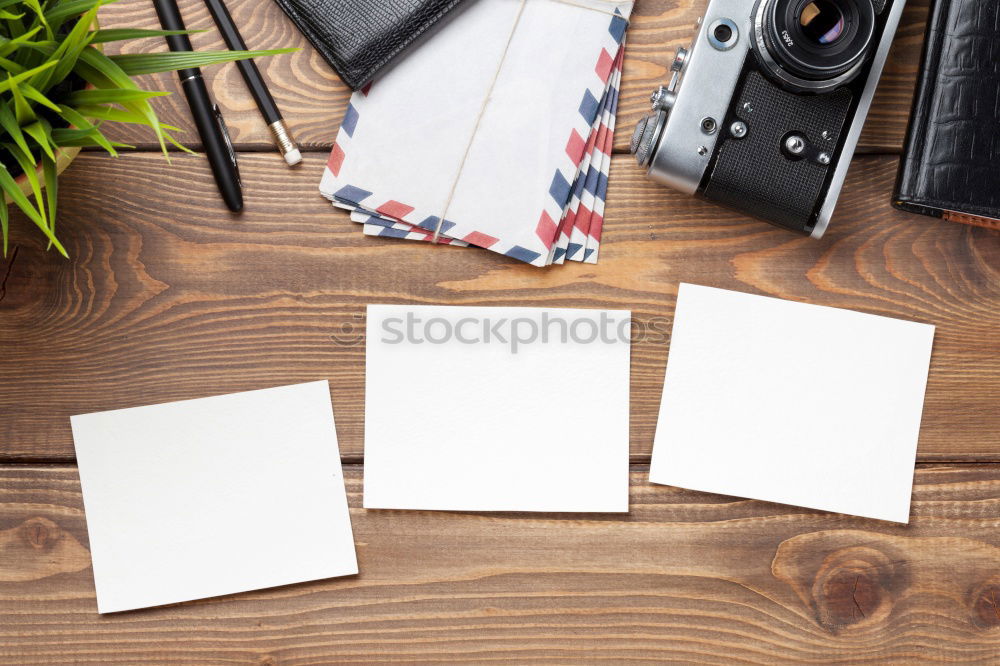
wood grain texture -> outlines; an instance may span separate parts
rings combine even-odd
[[[645,467],[632,468],[630,515],[536,515],[362,510],[360,468],[348,465],[345,471],[361,575],[105,616],[97,615],[78,478],[73,467],[0,467],[0,658],[8,664],[100,663],[164,663],[302,665],[396,660],[411,663],[759,663],[996,663],[1000,656],[1000,473],[997,465],[923,467],[917,471],[911,525],[902,526],[647,484]]]
[[[601,260],[596,266],[575,264],[540,270],[488,252],[368,237],[316,193],[324,156],[310,154],[300,170],[289,170],[276,154],[243,155],[242,167],[248,195],[245,214],[235,217],[224,210],[202,157],[178,156],[170,167],[156,154],[133,154],[114,159],[97,154],[85,154],[64,174],[59,232],[73,259],[45,252],[39,235],[19,217],[12,220],[17,256],[0,265],[4,283],[0,304],[0,443],[6,460],[73,460],[69,415],[329,378],[342,451],[348,460],[359,460],[363,449],[364,362],[361,325],[365,304],[378,302],[631,308],[640,334],[633,348],[631,446],[634,462],[648,461],[659,402],[677,284],[686,281],[931,323],[937,328],[919,445],[919,460],[1000,460],[1000,255],[1000,233],[898,212],[887,204],[897,159],[871,156],[856,160],[829,232],[821,241],[800,237],[653,184],[624,156],[615,157]]]
[[[300,52],[257,61],[296,138],[306,150],[329,150],[350,93],[274,2],[267,0],[232,0],[227,3],[250,48],[302,47]],[[689,44],[694,34],[694,23],[707,4],[705,0],[637,0],[629,32],[615,147],[618,152],[626,152],[631,131],[639,117],[647,111],[649,94],[667,79],[675,48]],[[902,145],[918,65],[928,0],[910,0],[859,146],[862,152],[883,151],[898,152]],[[223,109],[234,140],[244,149],[271,150],[271,139],[234,65],[205,68],[206,81]],[[151,3],[135,0],[121,0],[102,9],[101,22],[108,27],[159,27]],[[180,0],[187,27],[207,31],[191,38],[196,49],[225,48],[202,0]],[[154,101],[165,122],[187,129],[184,138],[189,145],[198,145],[182,94]],[[175,74],[142,76],[143,84],[151,89],[179,91]],[[115,136],[131,144],[150,147],[148,132],[134,128],[113,132]],[[158,40],[151,40],[125,45],[128,52],[166,49]],[[399,113],[407,113],[403,103]]]

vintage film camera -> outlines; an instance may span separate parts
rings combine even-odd
[[[670,84],[653,93],[653,111],[637,125],[630,147],[640,166],[646,167],[651,178],[685,193],[698,195],[786,228],[820,238],[829,224],[906,0],[756,0],[710,0],[690,49],[677,49]]]

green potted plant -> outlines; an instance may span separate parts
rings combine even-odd
[[[110,42],[179,34],[174,31],[135,29],[100,29],[96,23],[98,8],[115,0],[0,0],[0,208],[3,254],[7,254],[10,203],[16,205],[48,239],[49,246],[68,256],[55,234],[58,177],[83,147],[97,146],[116,156],[118,148],[131,147],[108,139],[101,131],[104,123],[136,123],[150,128],[166,157],[168,144],[189,152],[170,133],[178,129],[160,122],[149,99],[170,93],[142,90],[130,76],[167,71],[289,52],[295,50],[168,52],[104,55],[101,45]]]

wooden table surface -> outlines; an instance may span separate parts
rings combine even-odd
[[[801,238],[649,183],[625,152],[628,135],[652,88],[665,78],[674,47],[687,43],[703,1],[638,0],[630,31],[601,262],[539,270],[484,252],[365,237],[317,194],[317,183],[349,93],[273,3],[263,0],[228,0],[253,47],[303,46],[301,52],[259,62],[305,151],[304,165],[290,171],[277,154],[233,65],[205,70],[239,146],[247,208],[239,218],[224,210],[202,156],[177,155],[168,166],[141,131],[117,132],[138,149],[115,159],[94,152],[82,154],[61,179],[59,233],[72,259],[49,252],[20,216],[14,216],[11,253],[0,265],[0,656],[4,663],[167,663],[309,664],[376,661],[561,663],[655,661],[698,663],[1000,661],[1000,233],[897,212],[888,205],[922,44],[927,0],[910,1],[833,223],[822,241]],[[358,327],[365,304],[382,302],[629,308],[640,321],[662,320],[668,329],[680,280],[931,323],[937,328],[919,444],[911,523],[905,526],[652,485],[645,481],[668,346],[646,340],[632,347],[631,512],[627,517],[378,511],[360,509],[363,441],[363,346],[336,344],[334,337]],[[330,380],[360,563],[361,575],[103,617],[96,613],[87,536],[69,424],[74,414],[320,379]],[[103,26],[155,26],[149,2],[125,0],[102,9]],[[156,101],[165,121],[191,130],[181,95]],[[207,11],[199,0],[181,2],[189,27],[212,27]],[[146,76],[148,85],[176,91],[174,76]],[[196,47],[221,47],[214,30],[195,36]]]

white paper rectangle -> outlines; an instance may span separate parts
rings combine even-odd
[[[99,611],[106,613],[358,573],[327,380],[310,383],[71,417],[85,506]]]
[[[367,317],[366,398],[364,504],[366,508],[497,511],[622,512],[628,511],[629,395],[629,312],[623,311],[517,308],[369,305]],[[595,339],[587,341],[596,328],[604,326]],[[526,340],[533,329],[537,334],[533,343]]]
[[[678,297],[650,473],[652,482],[904,523],[908,521],[914,461],[934,330],[932,325],[682,283]]]

